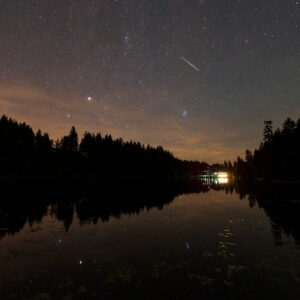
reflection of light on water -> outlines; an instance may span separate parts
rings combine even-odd
[[[201,174],[200,177],[202,181],[203,182],[207,185],[212,185],[212,184],[216,185],[221,184],[227,184],[229,181],[229,176],[227,172],[213,172],[215,173],[207,174]]]
[[[219,184],[223,184],[228,183],[228,178],[224,177],[226,178],[219,177],[217,180]]]

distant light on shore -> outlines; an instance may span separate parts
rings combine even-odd
[[[219,178],[228,178],[228,173],[226,172],[216,172],[215,175]]]

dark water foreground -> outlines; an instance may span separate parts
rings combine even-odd
[[[122,181],[88,186],[69,184],[57,186],[53,184],[1,185],[0,228],[0,299],[216,299],[300,299],[300,197],[298,187],[293,185],[239,184],[222,185],[197,181],[185,183],[173,182],[126,182]]]

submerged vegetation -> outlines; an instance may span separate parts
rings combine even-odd
[[[39,130],[35,134],[31,127],[24,123],[19,123],[12,119],[6,116],[2,116],[0,120],[0,138],[1,142],[0,153],[0,176],[4,177],[27,176],[52,176],[56,178],[66,179],[71,178],[83,178],[86,180],[92,180],[99,177],[144,177],[167,178],[181,178],[196,175],[208,167],[208,163],[195,161],[184,161],[177,158],[171,153],[160,146],[157,147],[145,146],[138,142],[130,141],[126,142],[121,138],[113,139],[111,135],[105,135],[104,137],[99,133],[95,134],[86,132],[80,142],[75,127],[71,128],[69,135],[63,137],[55,142],[52,141],[47,133],[43,133]]]
[[[253,153],[247,149],[245,154],[245,159],[238,157],[236,161],[232,164],[231,162],[224,162],[225,169],[233,174],[237,178],[247,179],[254,178],[258,178],[270,180],[300,180],[300,117],[296,122],[290,118],[287,118],[282,125],[282,129],[278,128],[273,131],[272,121],[265,121],[264,124],[265,125],[264,129],[263,140],[258,149],[255,149]]]

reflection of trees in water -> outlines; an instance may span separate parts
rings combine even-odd
[[[240,199],[247,199],[251,208],[256,205],[264,210],[266,214],[270,219],[275,244],[282,245],[282,232],[293,237],[296,243],[300,245],[300,203],[298,187],[294,185],[242,182],[221,186],[209,186],[199,181],[182,182],[150,181],[119,181],[95,185],[65,184],[61,186],[28,184],[20,185],[1,185],[0,232],[0,238],[8,234],[12,235],[22,229],[27,223],[31,226],[40,222],[47,213],[63,223],[66,231],[68,231],[73,221],[75,211],[81,225],[91,223],[95,224],[99,221],[106,222],[111,218],[119,218],[123,215],[133,215],[154,208],[162,209],[166,205],[170,204],[176,196],[189,193],[200,193],[209,192],[210,189],[221,190],[231,194],[235,192],[239,194]]]
[[[0,238],[8,234],[12,235],[21,230],[27,222],[31,227],[34,223],[39,223],[45,215],[49,214],[53,217],[62,222],[66,231],[68,231],[73,221],[75,211],[81,224],[97,223],[99,221],[106,222],[111,218],[119,218],[123,215],[129,215],[138,214],[143,211],[155,208],[161,209],[172,202],[175,197],[181,194],[192,193],[209,192],[210,187],[198,181],[175,182],[167,181],[118,181],[116,182],[103,182],[97,185],[65,184],[59,186],[28,184],[19,185],[6,184],[1,187],[0,228]]]
[[[266,214],[270,219],[275,245],[282,245],[282,232],[294,238],[296,244],[300,244],[300,198],[299,189],[296,184],[291,184],[269,183],[244,181],[230,185],[226,189],[226,193],[232,193],[234,189],[239,195],[241,200],[247,198],[250,207],[253,208],[256,204],[259,208],[263,208]]]

